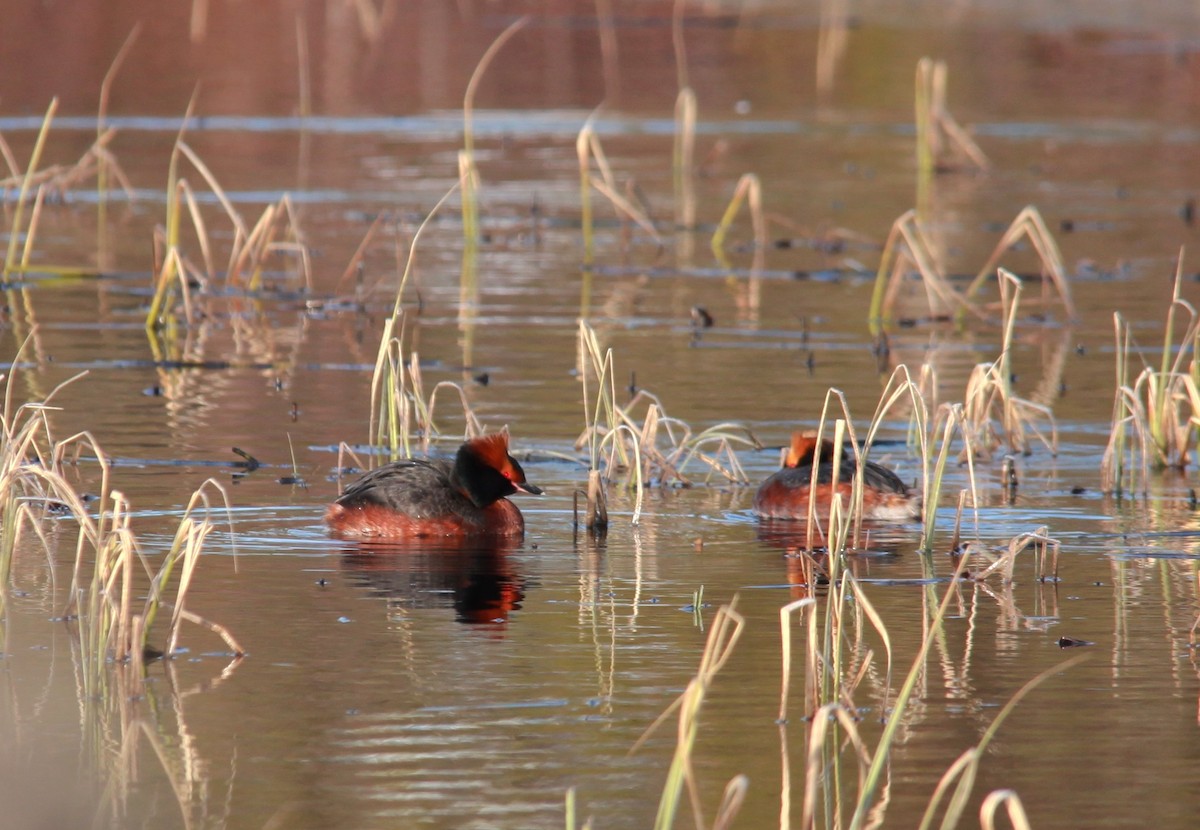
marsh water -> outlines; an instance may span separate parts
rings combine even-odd
[[[965,531],[994,549],[1043,526],[1061,545],[1058,582],[1041,583],[1024,559],[1011,586],[996,579],[960,586],[894,748],[882,799],[886,826],[915,827],[939,778],[1028,680],[1079,652],[1088,658],[1044,682],[1016,708],[984,755],[972,804],[999,787],[1017,791],[1035,827],[1193,827],[1200,804],[1200,664],[1188,637],[1200,611],[1195,470],[1153,473],[1146,497],[1104,497],[1099,472],[1115,398],[1114,311],[1130,321],[1139,354],[1156,363],[1181,246],[1184,298],[1197,298],[1194,199],[1200,188],[1200,24],[1193,4],[1073,3],[685,3],[674,30],[671,3],[388,3],[294,2],[202,4],[97,3],[30,3],[8,11],[0,54],[0,132],[24,165],[52,97],[59,102],[41,166],[74,163],[95,140],[101,81],[139,19],[142,26],[111,86],[109,150],[129,181],[100,206],[92,179],[42,205],[31,262],[51,267],[7,283],[0,359],[19,359],[11,381],[15,402],[37,401],[81,371],[53,400],[56,436],[87,429],[114,462],[112,484],[129,498],[146,558],[161,558],[191,493],[210,477],[227,488],[234,518],[208,538],[187,607],[231,630],[248,654],[238,661],[211,631],[185,627],[179,656],[149,665],[144,693],[97,717],[81,696],[72,626],[61,619],[75,548],[67,520],[18,551],[4,624],[0,775],[6,827],[114,826],[562,828],[567,790],[596,828],[651,825],[676,741],[673,720],[632,747],[693,678],[715,610],[735,601],[747,627],[705,701],[692,763],[708,821],[730,777],[749,776],[738,828],[798,824],[808,726],[797,674],[788,724],[780,726],[780,608],[798,596],[793,537],[762,532],[749,511],[753,490],[689,466],[690,486],[651,488],[636,526],[629,491],[613,486],[611,530],[602,542],[574,530],[573,497],[586,475],[577,338],[582,316],[613,351],[622,401],[645,389],[695,431],[730,421],[750,429],[764,447],[736,449],[751,483],[771,473],[793,428],[816,426],[827,389],[841,389],[861,429],[895,365],[935,367],[938,402],[961,402],[972,367],[999,355],[1000,326],[932,322],[918,304],[881,354],[866,325],[876,265],[893,221],[919,202],[949,274],[974,275],[1022,207],[1036,204],[1062,250],[1078,311],[1072,322],[1055,305],[1018,326],[1011,356],[1017,393],[1052,408],[1059,447],[1015,457],[1019,486],[1010,497],[998,457],[978,464],[979,505]],[[404,347],[419,356],[426,391],[452,380],[488,430],[508,426],[527,474],[547,495],[522,499],[527,538],[499,549],[418,544],[383,550],[328,538],[320,517],[337,492],[338,445],[365,446],[377,349],[416,226],[458,179],[463,92],[486,47],[523,12],[533,17],[498,54],[477,87],[474,120],[482,240],[468,261],[456,196],[423,231],[405,300]],[[197,168],[183,166],[212,238],[215,276],[192,286],[193,321],[147,335],[145,325],[173,146],[194,95],[185,139],[249,225],[286,193],[312,267],[307,287],[297,246],[278,252],[255,291],[222,280],[234,228]],[[933,558],[922,558],[919,524],[878,528],[850,563],[889,630],[898,669],[890,682],[877,662],[854,700],[871,741],[924,632],[924,622],[953,568],[945,552],[965,469],[950,469]],[[914,67],[926,55],[948,62],[948,106],[990,157],[990,170],[943,173],[919,196],[912,115]],[[590,114],[620,191],[655,221],[661,244],[594,196],[598,224],[593,268],[584,269],[576,137]],[[695,228],[677,229],[672,157],[678,62],[672,31],[682,32],[689,85],[696,93]],[[743,173],[759,176],[770,244],[757,264],[744,207],[718,261],[708,242]],[[913,481],[920,470],[900,414],[887,420],[874,455]],[[434,452],[452,453],[465,428],[457,392],[441,390]],[[70,468],[82,493],[101,486],[95,462]],[[1038,271],[1027,243],[1005,260],[1017,272]],[[190,229],[185,255],[204,266]],[[1091,644],[1064,652],[1063,637]]]

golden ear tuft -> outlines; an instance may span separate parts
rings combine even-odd
[[[467,443],[473,452],[482,460],[490,466],[502,471],[508,467],[508,437],[507,427],[499,432],[473,439]]]
[[[790,446],[784,463],[784,467],[793,468],[806,464],[811,464],[813,459],[818,442],[815,435],[811,432],[797,430],[792,434]],[[832,458],[833,442],[824,438],[820,443],[823,456],[827,459]]]

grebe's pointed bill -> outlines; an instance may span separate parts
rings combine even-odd
[[[520,482],[520,483],[513,481],[513,486],[520,492],[532,495],[543,495],[543,489],[527,482]]]

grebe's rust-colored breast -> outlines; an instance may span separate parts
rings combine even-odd
[[[481,510],[472,506],[473,515],[465,516],[459,513],[447,513],[436,516],[413,516],[377,503],[333,504],[326,510],[325,521],[334,532],[346,536],[402,538],[465,536],[518,537],[524,534],[524,520],[519,508],[508,499],[502,499]]]

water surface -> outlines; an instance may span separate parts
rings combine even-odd
[[[55,434],[87,429],[116,461],[113,484],[129,497],[148,558],[161,557],[188,497],[209,476],[229,490],[235,534],[220,528],[208,542],[188,607],[232,630],[249,654],[236,662],[209,632],[185,629],[183,656],[150,667],[144,696],[90,715],[77,682],[77,648],[61,616],[74,551],[71,527],[20,550],[4,632],[4,796],[22,826],[102,817],[116,826],[561,828],[567,789],[598,828],[651,824],[675,742],[672,722],[628,752],[694,675],[715,608],[736,601],[748,627],[706,702],[694,763],[708,820],[729,777],[745,773],[751,784],[737,826],[799,823],[807,726],[798,714],[779,728],[779,608],[799,595],[792,540],[761,532],[749,512],[753,491],[691,473],[695,487],[653,489],[637,527],[628,494],[614,490],[614,526],[603,543],[574,534],[571,496],[584,477],[576,321],[583,315],[616,357],[620,384],[654,392],[669,414],[699,429],[731,420],[750,428],[766,448],[738,452],[751,482],[769,475],[792,428],[815,425],[827,388],[841,388],[861,428],[875,409],[886,369],[936,367],[938,402],[961,401],[973,365],[998,356],[1000,329],[923,324],[895,330],[882,368],[865,319],[880,248],[894,219],[917,203],[911,79],[923,54],[949,62],[949,105],[990,156],[992,171],[937,176],[924,208],[948,273],[973,275],[1022,206],[1040,208],[1072,274],[1078,317],[1021,326],[1012,356],[1017,392],[1054,408],[1060,447],[1016,459],[1020,489],[1006,499],[999,458],[979,465],[980,507],[969,532],[991,547],[1043,526],[1062,544],[1059,584],[1040,584],[1025,564],[1013,584],[962,585],[900,734],[886,791],[888,824],[914,827],[942,773],[1028,679],[1066,659],[1059,638],[1086,640],[1088,660],[1040,686],[1012,715],[985,756],[976,790],[1016,789],[1036,827],[1188,827],[1200,799],[1195,774],[1199,667],[1188,635],[1198,616],[1193,474],[1156,474],[1146,500],[1102,497],[1098,470],[1111,419],[1114,379],[1112,313],[1119,310],[1154,363],[1178,254],[1197,234],[1186,207],[1195,194],[1197,95],[1194,10],[1177,2],[1131,17],[1125,4],[957,4],[844,4],[849,26],[821,31],[818,8],[708,3],[684,7],[689,83],[697,95],[696,230],[676,230],[670,153],[677,82],[668,3],[614,3],[615,62],[605,65],[591,3],[386,5],[377,39],[344,4],[211,4],[202,34],[179,6],[149,17],[111,89],[112,145],[135,198],[113,189],[101,223],[93,181],[43,208],[32,261],[48,268],[7,285],[0,354],[6,363],[29,338],[12,382],[17,400],[40,400],[65,379],[88,372],[56,395]],[[467,283],[459,205],[453,198],[424,232],[406,304],[405,347],[419,354],[426,386],[454,380],[488,429],[508,424],[527,473],[548,495],[524,501],[528,538],[507,548],[370,550],[326,537],[321,510],[337,493],[338,443],[365,444],[376,347],[416,225],[457,179],[463,89],[486,46],[523,10],[534,16],[488,69],[475,102],[483,236]],[[94,140],[100,80],[143,10],[133,3],[15,9],[1,54],[0,130],[23,164],[51,96],[60,100],[44,163],[72,164]],[[233,229],[201,175],[187,167],[216,247],[216,276],[193,295],[201,318],[164,339],[144,331],[172,147],[193,93],[197,108],[185,136],[249,224],[286,192],[313,262],[309,288],[294,252],[273,257],[262,289],[249,292],[222,279]],[[916,525],[877,531],[851,565],[890,630],[898,668],[910,665],[950,559],[921,560]],[[643,203],[666,240],[661,247],[600,205],[595,267],[584,276],[575,134],[602,102],[594,123],[620,186]],[[723,264],[708,243],[742,173],[760,177],[772,244],[752,276],[750,220],[739,217]],[[878,669],[859,692],[863,730],[873,742],[893,691]],[[876,453],[911,481],[920,473],[897,416]],[[440,452],[452,452],[463,425],[452,393],[439,399]],[[119,804],[99,794],[113,769],[137,769]],[[309,98],[300,96],[296,22],[307,32]],[[387,216],[356,270],[346,266],[379,215]],[[79,768],[78,794],[41,783]],[[83,492],[100,486],[93,462],[74,469]],[[1035,270],[1028,249],[1005,260],[1017,272]],[[953,506],[946,500],[938,550],[946,550]],[[695,306],[713,316],[712,328],[694,328]],[[71,280],[49,274],[64,264],[87,273]],[[263,462],[247,473],[234,446]],[[956,494],[967,473],[952,469],[947,490]]]

